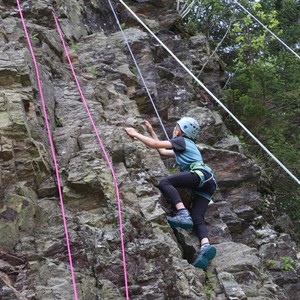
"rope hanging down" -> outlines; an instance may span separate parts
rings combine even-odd
[[[238,1],[234,0],[232,1],[248,14],[257,22],[266,30],[272,35],[283,45],[291,52],[297,57],[300,59],[300,55],[298,54],[292,49],[281,39],[266,26],[250,12],[241,4]]]
[[[150,99],[153,107],[158,118],[162,128],[164,132],[167,139],[169,140],[169,137],[163,124],[162,120],[156,107],[152,97],[145,81],[141,71],[136,60],[134,55],[129,44],[128,40],[120,23],[114,9],[110,0],[108,0],[110,6],[116,21],[121,32],[128,48],[130,53],[138,72],[143,84]]]
[[[136,19],[159,43],[185,70],[211,97],[231,116],[233,120],[235,120],[238,125],[242,127],[245,131],[276,163],[293,179],[300,185],[300,180],[279,160],[265,147],[247,127],[242,123],[239,120],[217,97],[190,71],[175,55],[149,28],[145,24],[122,0],[118,0]]]
[[[38,87],[41,99],[43,113],[47,130],[48,137],[51,150],[51,153],[55,169],[59,195],[62,216],[65,234],[68,254],[71,274],[73,287],[74,296],[75,300],[78,300],[77,292],[76,288],[76,284],[72,259],[70,244],[68,231],[65,213],[63,198],[61,188],[61,183],[58,166],[56,157],[55,152],[50,126],[48,121],[48,117],[41,82],[37,61],[35,56],[28,32],[22,12],[20,5],[19,0],[17,0],[17,4],[22,23],[28,44],[31,56],[33,61],[36,74]]]
[[[127,300],[129,299],[129,294],[127,276],[126,261],[124,241],[123,227],[121,207],[121,202],[119,190],[117,181],[114,169],[101,139],[94,121],[81,88],[79,82],[69,55],[67,47],[63,37],[63,35],[56,16],[55,12],[53,10],[53,16],[64,50],[70,66],[71,70],[79,92],[86,110],[95,133],[103,153],[112,175],[115,188],[118,205],[119,227],[121,243],[122,251],[122,256],[124,276],[125,287],[126,297]]]

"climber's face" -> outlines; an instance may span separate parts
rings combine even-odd
[[[176,137],[181,135],[181,131],[179,126],[177,123],[176,126],[174,128],[173,133],[173,137]]]

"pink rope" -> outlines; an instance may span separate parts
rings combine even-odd
[[[124,242],[123,228],[121,208],[121,203],[118,186],[116,177],[115,172],[109,158],[101,139],[94,121],[81,88],[78,80],[72,63],[63,36],[55,13],[53,10],[53,15],[60,38],[66,55],[75,81],[79,92],[92,125],[95,133],[99,142],[101,148],[106,160],[112,175],[115,188],[116,192],[116,196],[118,204],[119,227],[120,233],[122,252],[123,265],[126,296],[126,299],[129,299],[129,294],[127,278],[126,261]]]
[[[33,49],[29,36],[25,22],[20,5],[19,0],[17,0],[17,4],[22,23],[24,29],[32,59],[34,64],[37,80],[40,95],[41,99],[43,112],[45,120],[50,146],[56,174],[58,189],[60,201],[62,215],[65,234],[68,253],[70,268],[73,286],[74,294],[75,299],[78,300],[76,285],[71,253],[70,244],[67,226],[65,212],[64,205],[61,188],[61,184],[56,156],[50,129],[43,92],[40,78],[38,66]]]

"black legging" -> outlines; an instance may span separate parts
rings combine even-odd
[[[210,178],[201,188],[199,188],[200,180],[199,176],[196,174],[188,171],[169,176],[164,178],[159,182],[158,187],[166,198],[175,206],[177,203],[182,202],[180,195],[176,188],[190,188],[194,191],[193,196],[191,211],[191,217],[192,217],[196,232],[200,240],[204,238],[208,238],[208,231],[204,219],[205,215],[208,205],[209,201],[202,196],[196,192],[202,192],[206,193],[209,197],[212,196],[216,188],[215,181],[211,178],[211,174],[203,170],[200,170],[205,174],[206,180]]]

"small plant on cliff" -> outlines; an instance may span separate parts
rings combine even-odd
[[[195,22],[191,21],[186,25],[186,29],[188,33],[192,36],[196,35],[197,33],[197,26]]]
[[[286,271],[295,270],[295,266],[294,265],[298,262],[290,257],[282,257],[283,264],[282,262],[281,268]]]
[[[135,75],[139,74],[138,73],[138,71],[136,67],[134,66],[133,66],[129,68],[131,72]]]
[[[61,119],[59,117],[55,117],[55,123],[56,127],[63,127]]]
[[[95,78],[97,77],[97,71],[96,67],[92,66],[90,66],[90,68],[89,66],[87,70],[88,72],[89,73],[94,77],[92,78]]]
[[[37,33],[33,34],[31,37],[32,39],[36,39],[39,40],[38,36],[40,35]]]
[[[280,268],[285,271],[292,271],[296,269],[295,266],[298,262],[298,261],[293,259],[293,258],[284,256],[286,257],[282,257],[280,261],[275,260],[271,259],[266,260],[265,262],[268,267],[271,267],[276,265],[277,268]]]
[[[77,44],[78,43],[72,43],[70,47],[72,49],[76,51],[78,47]]]
[[[207,272],[206,273],[206,280],[204,286],[203,285],[204,293],[207,295],[205,296],[212,297],[214,294],[214,292],[212,283],[210,279],[215,276],[214,275],[214,274]]]
[[[267,260],[266,261],[266,265],[269,266],[273,266],[278,262],[275,260],[269,259]]]
[[[211,284],[205,284],[204,287],[204,293],[207,295],[205,296],[212,297],[214,293],[212,288]]]

